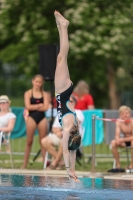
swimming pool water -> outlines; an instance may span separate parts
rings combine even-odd
[[[15,174],[11,175],[5,174],[0,174],[0,199],[5,200],[20,200],[18,199],[25,200],[127,200],[133,200],[133,181],[127,180],[114,180],[99,178],[94,178],[96,179],[85,177],[80,179],[80,183],[76,183],[71,180],[67,178],[61,177],[37,176],[27,175],[19,175]]]

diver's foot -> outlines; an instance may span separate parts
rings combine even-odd
[[[56,20],[57,27],[61,26],[66,27],[68,27],[69,23],[69,21],[64,18],[58,11],[55,11],[54,13]]]
[[[55,19],[57,27],[60,27],[60,23],[56,20],[58,19]]]

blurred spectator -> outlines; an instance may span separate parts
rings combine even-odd
[[[132,146],[132,161],[130,165],[131,166],[128,166],[129,171],[133,169],[133,126],[132,122],[133,118],[131,116],[131,109],[129,107],[125,106],[121,106],[119,109],[119,117],[117,122],[116,120],[115,129],[115,139],[111,141],[111,146],[113,155],[116,161],[116,168],[114,168],[107,171],[110,172],[125,172],[125,170],[121,168],[120,159],[119,161],[119,156],[118,147],[127,147]],[[123,137],[121,137],[121,133],[123,133]]]
[[[59,145],[63,134],[61,125],[60,125],[58,120],[58,116],[57,115],[52,126],[52,130],[51,134],[50,132],[48,136],[43,138],[41,142],[42,144],[42,145],[47,152],[52,155],[55,160],[57,156],[57,152],[56,147],[60,146]],[[57,166],[51,165],[50,164],[49,169],[55,169],[56,167]]]
[[[49,98],[49,103],[50,101],[49,105],[49,109],[53,108],[57,108],[57,105],[55,97],[56,96],[52,97],[51,91],[47,91]]]
[[[4,132],[2,140],[3,143],[7,141],[4,139],[4,135],[6,139],[6,133],[8,133],[12,132],[13,129],[15,124],[16,118],[15,114],[11,112],[10,105],[11,102],[8,97],[9,96],[4,95],[0,96],[0,132]],[[9,147],[7,144],[6,148],[7,154],[10,150]]]
[[[45,154],[45,150],[42,146],[41,143],[41,139],[45,137],[47,133],[47,120],[45,116],[45,111],[47,111],[49,104],[49,97],[47,93],[43,89],[44,80],[42,75],[38,74],[34,76],[32,80],[32,88],[29,90],[25,92],[24,97],[25,108],[27,109],[27,115],[26,124],[27,138],[25,152],[24,158],[24,162],[21,168],[26,168],[28,163],[28,161],[30,154],[31,148],[33,141],[34,133],[37,127],[39,134],[39,140],[41,147],[41,153],[44,160]]]
[[[52,142],[51,141],[52,141],[48,135],[49,139],[47,140],[45,137],[42,141],[42,144],[44,148],[47,148],[47,151],[50,153],[50,149],[52,153],[51,155],[53,155],[55,159],[53,161],[49,167],[47,168],[50,169],[58,169],[58,170],[63,168],[64,166],[64,162],[62,161],[61,160],[63,153],[62,142],[60,138],[60,142],[58,139],[58,144],[59,148],[58,149],[58,153],[54,148],[50,146],[50,141],[51,143],[53,146],[54,144],[54,142]],[[78,119],[79,127],[79,131],[82,137],[83,133],[83,127],[82,125],[84,120],[84,116],[81,110],[75,109],[76,114]],[[58,130],[57,133],[59,130],[59,137],[61,138],[63,129],[62,131],[60,124],[58,123],[57,118],[55,119],[57,124],[55,125],[59,125],[57,126],[61,128],[56,129]],[[75,106],[77,102],[75,97],[72,95],[71,94],[70,101],[74,106]],[[47,143],[49,140],[49,144]],[[49,148],[51,147],[51,148],[51,149]]]
[[[73,94],[75,97],[77,101],[77,103],[75,107],[75,109],[85,110],[88,109],[94,109],[95,107],[94,108],[94,103],[93,98],[91,94],[89,94],[89,87],[87,83],[85,81],[81,80],[77,83],[77,84],[75,88],[74,89]]]

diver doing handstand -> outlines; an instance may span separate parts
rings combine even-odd
[[[81,141],[81,137],[79,133],[78,122],[78,121],[73,105],[70,101],[70,97],[72,93],[73,89],[73,84],[70,78],[67,62],[67,58],[69,49],[68,30],[69,21],[64,18],[58,11],[55,11],[54,13],[58,30],[59,34],[60,44],[60,50],[57,59],[55,75],[54,81],[55,85],[55,92],[57,103],[57,110],[59,121],[63,129],[63,137],[62,141],[63,147],[63,155],[66,168],[69,177],[73,179],[75,182],[79,182],[79,180],[75,172],[76,152],[76,150],[80,147]]]

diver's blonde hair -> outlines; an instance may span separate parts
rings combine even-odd
[[[119,113],[121,113],[125,111],[126,110],[128,110],[130,113],[131,111],[130,107],[124,105],[119,108]]]
[[[72,129],[70,131],[70,135],[68,143],[68,150],[76,150],[80,147],[81,143],[81,135],[79,134],[79,130],[78,123],[77,125],[73,125]]]

